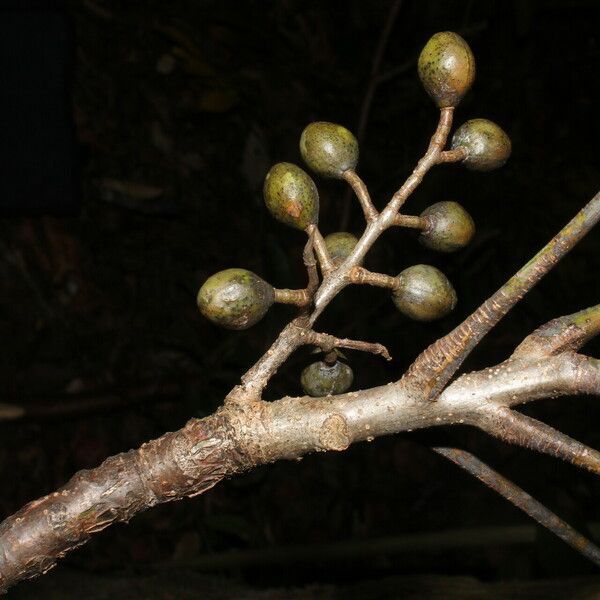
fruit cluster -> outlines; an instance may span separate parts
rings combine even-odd
[[[317,187],[308,173],[294,163],[282,162],[273,166],[266,175],[263,190],[265,204],[274,218],[287,225],[306,232],[311,240],[325,280],[348,260],[356,267],[361,262],[352,255],[360,240],[349,232],[334,232],[323,238],[318,230],[319,198]],[[246,329],[260,320],[275,302],[295,304],[306,308],[311,300],[300,290],[278,290],[250,271],[237,268],[218,272],[207,279],[198,292],[197,301],[201,313],[212,322],[230,329]],[[475,75],[475,60],[467,43],[455,32],[442,32],[434,35],[424,47],[418,61],[418,73],[426,91],[442,110],[453,109],[472,85]],[[373,283],[390,289],[393,303],[401,313],[414,320],[429,321],[446,316],[454,307],[457,300],[455,290],[444,274],[433,266],[420,264],[409,267],[395,277],[374,274],[366,275],[361,283]],[[356,171],[359,157],[359,147],[355,136],[343,126],[327,122],[313,122],[306,127],[300,137],[300,153],[309,170],[323,177],[357,181]],[[474,236],[475,226],[471,217],[461,205],[453,201],[441,201],[430,206],[418,216],[398,215],[396,224],[420,229],[419,240],[425,247],[442,252],[453,252],[466,246]],[[499,126],[485,119],[472,119],[460,126],[453,135],[448,161],[461,161],[470,170],[487,171],[503,166],[511,152],[510,139]],[[353,379],[351,368],[339,361],[335,352],[328,351],[324,360],[313,363],[302,372],[301,383],[306,393],[313,396],[342,393],[349,389]]]

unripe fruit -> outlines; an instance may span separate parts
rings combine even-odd
[[[334,262],[341,262],[349,256],[358,242],[358,239],[350,233],[346,232],[336,232],[330,234],[325,237],[325,244],[330,256]]]
[[[457,299],[455,290],[444,274],[435,267],[428,265],[419,264],[410,267],[401,272],[397,277],[397,286],[392,293],[392,299],[398,310],[411,319],[422,321],[428,321],[437,319],[446,315],[455,307]]]
[[[468,154],[462,161],[469,169],[479,171],[489,171],[501,167],[507,160],[511,153],[511,142],[509,137],[498,125],[486,119],[474,119],[466,122],[457,129],[452,140],[452,149],[464,148]]]
[[[475,59],[469,46],[463,38],[454,32],[447,31],[434,34],[423,48],[418,60],[418,73],[425,90],[440,108],[456,106],[471,86],[475,77]]]
[[[353,380],[353,370],[347,365],[338,360],[334,364],[330,365],[323,361],[313,363],[304,369],[301,375],[301,384],[306,394],[315,397],[325,396],[329,394],[341,394],[348,390],[352,384]]]
[[[301,134],[300,143],[300,149],[303,159],[310,169],[325,177],[341,179],[344,172],[355,168],[358,162],[359,154],[358,142],[353,134],[343,126],[327,122],[315,122],[308,125]]]
[[[214,323],[229,329],[240,330],[249,328],[263,317],[274,301],[274,291],[271,285],[250,271],[238,268],[231,268],[217,273],[208,278],[199,290],[197,297],[197,303],[201,313]]]
[[[273,166],[266,175],[263,190],[264,199],[267,207],[273,216],[278,220],[290,226],[304,230],[310,225],[318,223],[319,197],[317,189],[311,177],[303,170],[294,164],[283,162]]]
[[[433,204],[422,212],[420,216],[426,221],[426,228],[420,233],[419,240],[423,245],[431,249],[443,252],[452,252],[466,246],[471,240],[475,232],[475,224],[468,212],[458,203],[451,201],[444,201]]]

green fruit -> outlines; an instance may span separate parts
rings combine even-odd
[[[318,223],[319,197],[317,189],[311,177],[299,167],[293,164],[283,162],[273,166],[266,175],[263,191],[264,198],[267,208],[276,219],[290,226],[304,230],[310,225]]]
[[[331,257],[334,261],[340,262],[346,259],[351,253],[358,242],[358,239],[350,233],[346,232],[338,232],[327,235],[325,238],[326,247]]]
[[[475,59],[469,46],[463,38],[454,32],[447,31],[434,34],[423,48],[418,60],[418,73],[425,90],[440,108],[456,106],[471,86],[475,77]]]
[[[420,216],[426,221],[426,227],[419,236],[420,242],[425,246],[431,249],[443,252],[452,252],[466,246],[471,240],[475,232],[475,223],[467,211],[458,203],[451,201],[443,201],[432,205],[423,211]]]
[[[469,169],[479,171],[489,171],[501,167],[507,160],[511,153],[511,142],[509,137],[498,125],[486,119],[474,119],[466,122],[457,129],[452,140],[452,149],[465,148],[467,155],[463,162]]]
[[[271,285],[250,271],[238,268],[231,268],[217,273],[208,278],[199,290],[197,297],[197,303],[201,313],[214,323],[229,329],[240,330],[249,328],[262,318],[274,302],[274,291]]]
[[[323,176],[331,178],[341,178],[344,172],[355,168],[358,162],[359,154],[358,142],[352,133],[342,125],[326,122],[315,122],[308,125],[302,133],[300,140],[300,149],[302,157],[311,170]]]
[[[320,397],[332,394],[341,394],[348,390],[352,384],[353,380],[353,370],[347,365],[338,360],[334,364],[330,365],[323,361],[313,363],[304,369],[301,375],[301,384],[306,394],[315,397]]]
[[[392,299],[398,310],[411,319],[422,321],[428,321],[437,319],[446,315],[455,307],[457,299],[455,290],[444,274],[433,266],[420,264],[409,267],[397,276],[397,286],[392,293]]]

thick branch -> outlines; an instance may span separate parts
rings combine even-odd
[[[474,422],[478,410],[513,397],[521,402],[536,398],[535,369],[539,370],[540,386],[545,395],[552,383],[567,385],[565,380],[551,381],[552,373],[558,372],[561,355],[542,361],[508,361],[490,371],[473,373],[459,378],[440,395],[437,402],[423,403],[421,394],[408,382],[323,398],[286,398],[273,402],[232,402],[215,414],[202,420],[192,420],[181,430],[144,445],[138,450],[111,458],[96,469],[79,473],[59,491],[32,503],[0,524],[0,591],[5,590],[17,581],[46,571],[65,553],[86,542],[92,534],[116,522],[129,520],[138,512],[160,503],[201,493],[225,477],[256,465],[283,459],[295,459],[314,451],[343,450],[352,443],[398,432],[439,425]],[[278,361],[272,354],[264,356],[265,365],[259,362],[253,382],[259,381]],[[290,325],[296,328],[284,335],[286,345],[291,338],[299,346],[304,328]],[[594,389],[600,392],[600,368],[590,370],[589,376],[595,375]],[[572,367],[562,367],[563,380]]]
[[[213,486],[227,475],[242,471],[248,464],[232,438],[229,421],[224,414],[217,413],[207,419],[190,421],[183,430],[168,434],[135,450],[109,458],[98,468],[77,473],[65,486],[54,493],[30,503],[0,524],[0,594],[19,580],[34,577],[49,570],[64,553],[88,541],[91,536],[116,522],[126,522],[139,512],[160,503],[200,494]]]
[[[598,193],[547,245],[461,324],[447,335],[441,338],[422,352],[410,368],[406,376],[414,380],[419,387],[428,389],[430,398],[434,398],[444,387],[465,359],[480,341],[518,301],[580,241],[600,219],[600,193]]]

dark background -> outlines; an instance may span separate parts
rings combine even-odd
[[[310,120],[335,120],[356,131],[376,49],[392,5],[391,1],[146,1],[89,0],[67,4],[67,30],[71,30],[71,96],[82,204],[79,217],[8,217],[0,222],[0,318],[2,402],[25,415],[0,422],[0,517],[8,516],[29,500],[54,490],[76,472],[213,411],[244,371],[264,352],[293,311],[275,306],[261,323],[244,333],[219,330],[197,314],[194,294],[208,275],[231,266],[248,267],[278,287],[302,287],[306,283],[300,256],[305,236],[273,221],[262,205],[263,176],[274,161],[300,162],[297,139]],[[348,353],[358,389],[397,379],[422,348],[460,322],[544,244],[597,191],[598,183],[598,79],[600,55],[596,1],[403,1],[383,59],[361,149],[360,170],[379,208],[400,185],[426,147],[438,114],[416,76],[416,57],[431,34],[441,30],[460,31],[474,50],[478,71],[476,84],[457,110],[456,124],[478,116],[497,121],[513,139],[513,155],[504,169],[488,174],[471,173],[459,166],[437,167],[405,206],[412,214],[439,200],[456,199],[472,213],[479,230],[470,248],[448,256],[422,249],[411,231],[388,231],[369,255],[368,268],[392,274],[421,261],[440,267],[456,286],[460,303],[452,315],[434,324],[412,323],[397,314],[384,291],[371,289],[346,290],[318,324],[325,332],[386,343],[395,360],[390,364],[371,356]],[[257,550],[299,544],[318,545],[452,529],[533,525],[522,513],[426,449],[427,443],[454,443],[471,449],[583,531],[599,519],[599,479],[551,459],[503,445],[469,428],[405,434],[360,445],[341,453],[306,457],[301,463],[278,463],[222,484],[202,497],[161,507],[99,535],[61,563],[86,571],[111,572],[124,566],[139,570],[233,549]],[[460,547],[444,550],[436,546],[401,554],[386,551],[337,561],[314,558],[309,547],[301,563],[227,568],[223,574],[259,585],[341,582],[395,574],[467,574],[486,580],[574,576],[595,572],[581,557],[541,531],[534,544]],[[495,329],[468,361],[467,370],[502,361],[529,331],[552,318],[598,303],[599,235],[594,231]],[[600,447],[597,398],[543,401],[523,409],[596,448]],[[320,227],[325,234],[343,228],[360,233],[362,213],[340,183],[317,180],[322,200]],[[313,359],[307,350],[296,353],[269,386],[268,398],[300,393],[299,372]],[[597,341],[586,349],[598,357]]]

